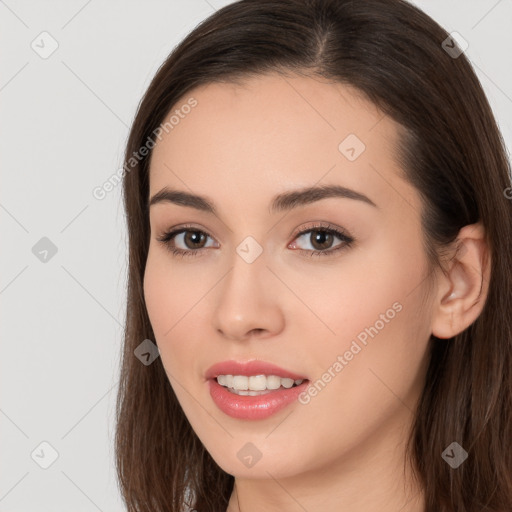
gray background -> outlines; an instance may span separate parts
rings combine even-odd
[[[123,511],[116,483],[112,445],[115,396],[125,308],[126,235],[120,185],[100,201],[91,194],[94,188],[100,186],[122,165],[123,149],[136,107],[156,70],[174,46],[201,20],[229,1],[115,1],[83,0],[42,2],[8,0],[0,3],[1,74],[0,85],[2,180],[0,210],[2,246],[0,288],[2,338],[0,396],[0,511]],[[466,51],[488,96],[509,149],[512,145],[511,0],[448,1],[413,1],[449,31],[459,31],[470,45]],[[33,40],[39,52],[50,50],[52,42],[47,36],[38,37],[45,30],[60,46],[45,60],[31,46]],[[48,248],[44,236],[57,248],[55,255],[38,253]],[[48,442],[59,455],[47,469],[40,467],[53,461],[52,450],[41,442]]]

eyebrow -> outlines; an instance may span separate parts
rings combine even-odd
[[[273,199],[270,206],[270,212],[275,213],[286,211],[324,199],[333,197],[350,199],[363,202],[378,209],[379,207],[369,198],[361,193],[345,187],[337,185],[321,185],[287,192],[276,195]],[[156,204],[163,203],[171,203],[218,215],[213,202],[209,198],[183,191],[175,190],[165,187],[151,197],[148,208]]]

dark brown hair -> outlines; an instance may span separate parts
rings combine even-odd
[[[441,45],[450,35],[422,11],[402,0],[244,0],[223,7],[197,26],[172,52],[159,69],[140,104],[129,137],[125,157],[127,163],[148,141],[174,105],[197,86],[215,82],[232,82],[266,72],[293,73],[327,78],[356,88],[385,113],[400,124],[399,160],[405,177],[417,188],[423,201],[422,218],[426,254],[431,265],[440,265],[440,256],[464,226],[481,221],[485,227],[492,263],[488,295],[482,313],[472,325],[450,340],[430,339],[430,362],[409,445],[417,476],[426,494],[426,512],[503,512],[512,508],[512,204],[504,192],[510,185],[510,167],[504,143],[482,88],[464,53],[454,59]],[[225,512],[235,479],[217,465],[193,431],[169,383],[160,358],[146,367],[134,356],[134,349],[145,339],[154,339],[143,296],[143,279],[150,236],[148,207],[150,151],[147,157],[131,163],[124,176],[124,196],[129,238],[128,295],[123,360],[117,406],[116,461],[122,494],[130,512],[179,512],[187,501],[199,512]],[[455,470],[440,457],[444,449],[456,440],[470,456]]]

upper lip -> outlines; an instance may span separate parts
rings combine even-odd
[[[275,375],[284,378],[290,378],[294,380],[306,379],[307,378],[296,373],[282,368],[274,364],[259,360],[253,360],[244,362],[240,361],[231,360],[217,363],[212,366],[207,370],[205,375],[207,379],[213,379],[220,375],[241,375],[248,376],[263,375]]]

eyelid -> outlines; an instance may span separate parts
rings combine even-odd
[[[193,231],[202,233],[213,240],[218,244],[214,237],[211,235],[207,229],[190,224],[185,224],[183,225],[177,225],[163,230],[160,235],[156,236],[156,239],[161,242],[165,243],[165,239],[172,235],[172,241],[178,235],[188,231]]]
[[[301,226],[294,231],[291,236],[293,241],[299,236],[311,231],[318,230],[330,230],[338,232],[347,238],[352,238],[350,234],[343,228],[333,224],[329,222],[319,221],[313,221]]]

